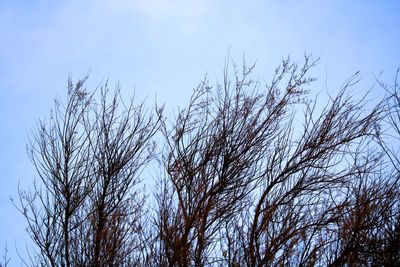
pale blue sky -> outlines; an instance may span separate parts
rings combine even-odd
[[[153,101],[155,94],[160,102],[166,102],[171,106],[184,105],[192,90],[207,72],[211,81],[221,80],[226,52],[230,48],[232,58],[240,63],[243,52],[250,63],[257,60],[258,66],[254,75],[261,80],[269,76],[281,59],[289,54],[295,59],[301,59],[305,51],[321,58],[320,64],[313,73],[323,81],[327,80],[327,90],[335,90],[347,77],[360,70],[363,78],[359,88],[368,88],[373,80],[372,75],[384,71],[383,78],[390,82],[396,69],[400,64],[400,1],[394,0],[334,0],[274,0],[221,1],[213,0],[192,1],[188,0],[77,0],[64,1],[26,0],[0,0],[0,167],[1,171],[0,204],[0,249],[7,241],[15,265],[20,261],[15,258],[15,244],[23,251],[26,238],[23,219],[10,204],[9,195],[15,198],[18,182],[26,186],[36,177],[25,151],[28,135],[38,119],[47,115],[55,97],[65,95],[68,75],[77,80],[91,70],[89,85],[94,87],[107,77],[112,85],[119,81],[124,93],[131,94],[134,87],[138,96]],[[378,96],[383,93],[377,87],[373,93]]]

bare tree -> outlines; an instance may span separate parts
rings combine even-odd
[[[108,99],[109,92],[107,84],[100,88],[100,103],[95,102],[94,93],[90,93],[84,89],[85,78],[74,85],[69,80],[68,87],[68,98],[65,106],[57,100],[48,122],[40,121],[29,147],[29,153],[40,179],[31,191],[20,191],[20,210],[27,220],[29,234],[39,249],[31,260],[32,265],[53,266],[105,266],[128,265],[141,255],[137,237],[142,230],[142,222],[144,195],[137,186],[140,180],[140,172],[153,156],[154,144],[150,140],[157,130],[160,118],[155,119],[151,116],[146,116],[143,105],[135,106],[132,99],[127,105],[121,100],[118,88],[112,98]]]
[[[223,84],[214,91],[206,80],[196,89],[186,109],[179,112],[171,128],[164,123],[162,130],[166,144],[163,160],[166,172],[158,198],[159,210],[156,222],[161,240],[161,262],[172,266],[237,265],[260,266],[291,265],[316,265],[330,239],[330,231],[335,221],[344,216],[340,211],[350,205],[345,201],[354,183],[354,177],[371,172],[377,161],[378,155],[370,155],[362,163],[358,162],[370,152],[367,145],[380,118],[381,109],[379,105],[368,113],[363,111],[363,100],[353,100],[348,90],[356,83],[356,76],[348,81],[337,95],[321,113],[316,114],[314,104],[307,95],[306,86],[314,80],[308,77],[308,70],[316,64],[307,57],[301,68],[287,60],[277,70],[271,83],[261,90],[260,85],[249,77],[254,66],[243,66],[241,73],[235,67],[235,75],[232,81],[226,71]],[[298,123],[300,117],[299,106],[304,107],[303,124]],[[318,264],[327,264],[330,260],[320,260]]]
[[[369,109],[365,108],[366,96],[357,99],[351,91],[358,82],[358,75],[351,77],[325,107],[319,107],[317,101],[310,96],[310,86],[314,80],[308,74],[317,62],[306,56],[301,67],[288,59],[283,61],[270,82],[264,86],[251,78],[254,65],[234,66],[232,75],[227,62],[222,83],[213,87],[206,78],[194,91],[188,105],[169,121],[162,119],[162,109],[156,111],[155,115],[147,115],[143,105],[125,104],[118,91],[110,98],[107,84],[100,89],[100,100],[96,102],[96,92],[90,93],[83,88],[86,78],[74,85],[70,82],[66,105],[57,102],[48,122],[41,120],[30,145],[30,155],[40,178],[31,191],[20,191],[20,210],[27,220],[29,232],[38,249],[31,259],[31,265],[54,266],[393,266],[400,264],[400,201],[398,151],[390,143],[394,138],[386,138],[389,133],[399,133],[400,105],[397,82],[395,88],[387,88],[390,96]],[[156,179],[157,187],[154,199],[147,197],[141,189],[140,173],[155,156],[154,136],[159,130],[164,147],[157,158],[163,171]]]

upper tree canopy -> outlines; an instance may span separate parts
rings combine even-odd
[[[365,108],[366,98],[357,99],[350,90],[358,85],[352,77],[324,108],[317,108],[318,104],[309,94],[314,81],[307,73],[316,63],[307,57],[301,66],[287,60],[277,69],[271,82],[264,85],[250,77],[254,66],[235,67],[232,75],[226,70],[221,83],[213,86],[206,79],[195,89],[186,107],[178,111],[174,117],[164,117],[162,109],[147,113],[144,104],[121,99],[118,88],[113,94],[106,83],[99,91],[90,92],[84,88],[86,79],[68,85],[68,96],[65,104],[57,102],[49,120],[40,122],[29,147],[29,154],[40,178],[31,191],[21,191],[19,208],[28,223],[28,232],[36,247],[26,264],[45,266],[321,266],[400,265],[399,152],[390,144],[399,134],[400,105],[397,81],[394,87],[385,87],[390,94],[370,110]],[[142,170],[154,159],[163,169],[155,178],[157,187],[151,192],[144,192],[141,185],[149,178],[142,176]]]

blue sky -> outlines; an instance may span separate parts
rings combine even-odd
[[[15,254],[15,246],[24,251],[26,239],[23,219],[8,200],[10,196],[15,198],[18,184],[25,187],[31,183],[35,175],[25,150],[30,131],[35,127],[37,120],[46,116],[53,104],[54,97],[65,95],[67,78],[80,79],[90,70],[91,74],[88,87],[95,87],[107,77],[112,85],[119,81],[124,94],[132,95],[134,89],[139,99],[147,97],[150,103],[156,95],[159,102],[165,102],[170,106],[184,105],[192,90],[207,72],[211,81],[221,80],[226,54],[229,48],[231,57],[239,63],[244,53],[249,62],[257,61],[255,77],[266,80],[283,57],[290,54],[295,61],[301,59],[305,52],[322,59],[313,74],[321,80],[315,84],[317,92],[324,85],[328,91],[334,91],[350,76],[357,71],[361,71],[360,89],[368,89],[373,82],[373,76],[385,71],[382,78],[390,83],[396,70],[400,65],[400,2],[395,0],[353,0],[302,0],[252,0],[242,1],[192,0],[72,0],[68,1],[22,0],[0,0],[0,167],[1,171],[0,204],[0,249],[7,242],[14,264],[18,264]],[[382,89],[376,87],[372,93],[377,96],[383,95]]]

